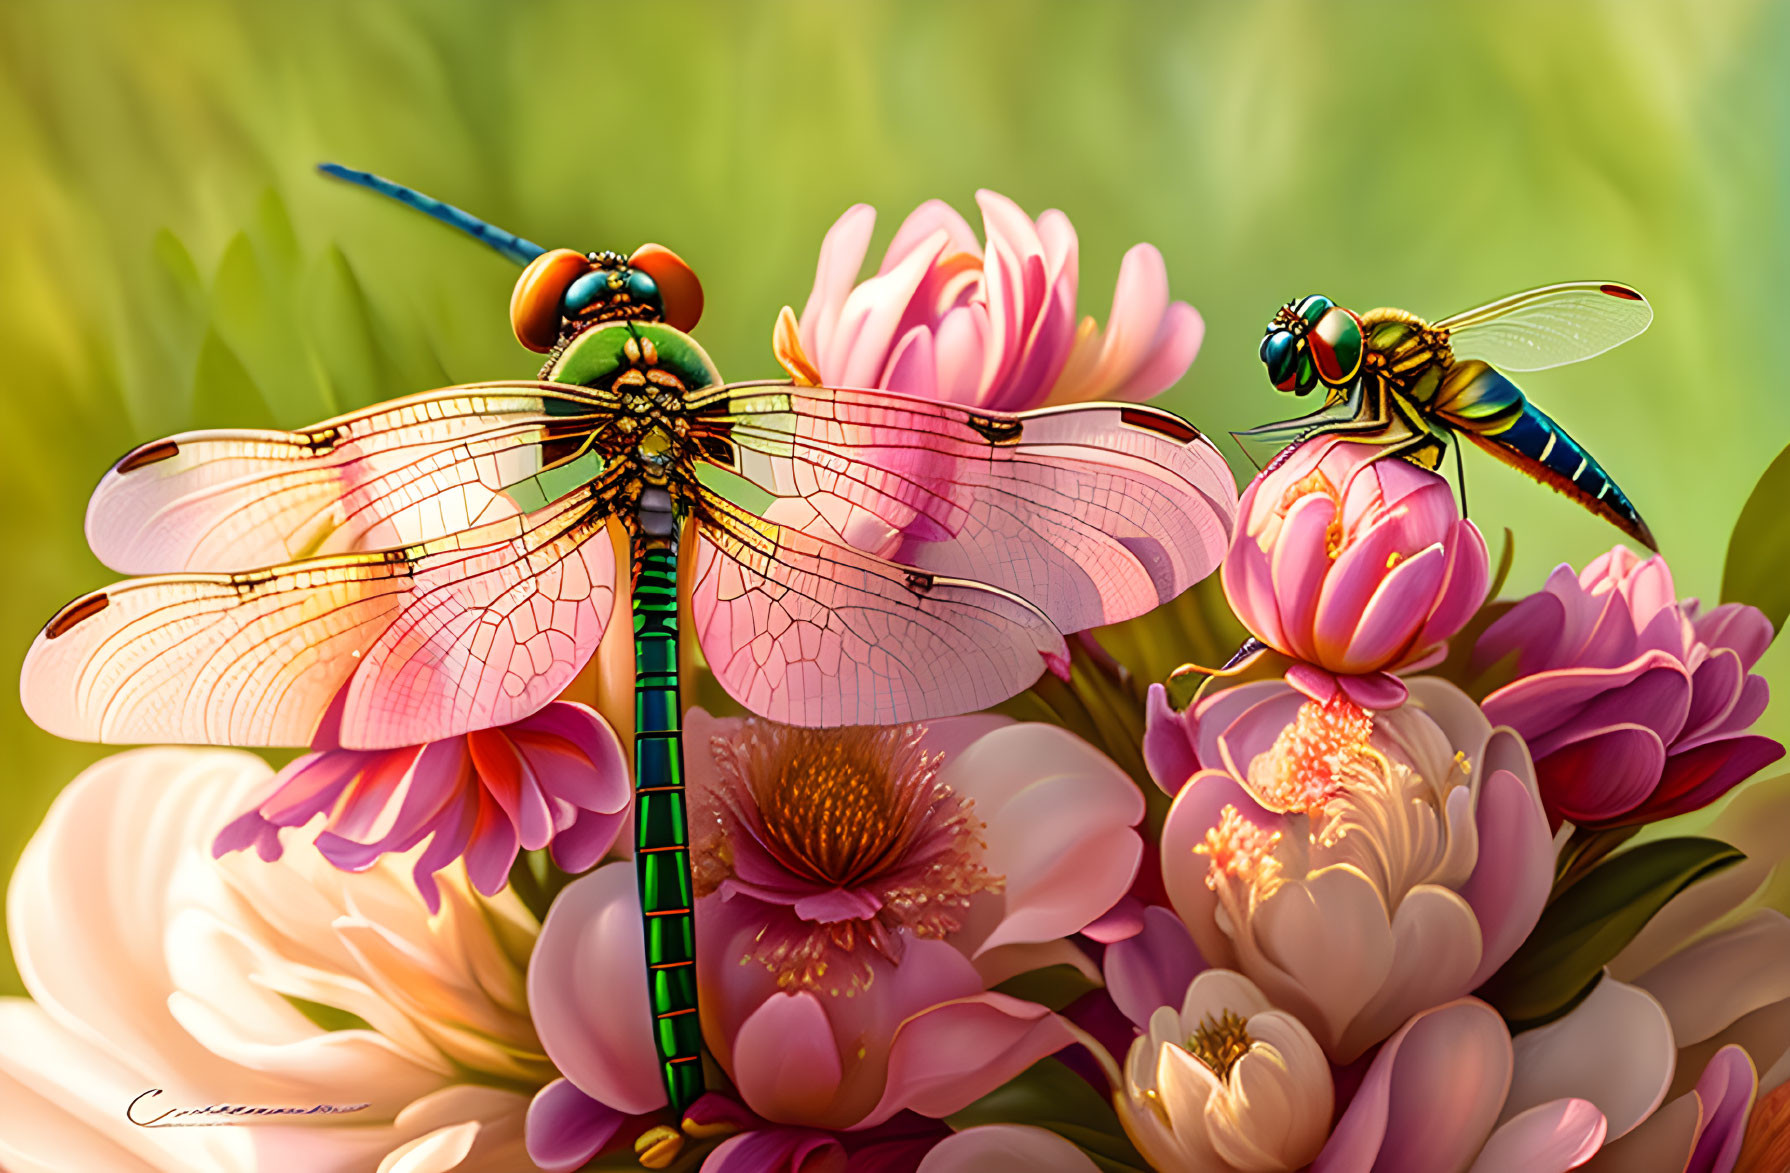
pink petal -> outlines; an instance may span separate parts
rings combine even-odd
[[[1408,688],[1400,678],[1386,672],[1377,672],[1364,675],[1346,675],[1335,678],[1337,685],[1355,705],[1371,711],[1382,712],[1396,708],[1404,703],[1408,695]]]
[[[802,992],[772,995],[742,1023],[733,1045],[733,1078],[746,1104],[767,1120],[795,1123],[826,1116],[843,1074],[838,1044],[826,1014],[814,993]]]
[[[1333,673],[1309,663],[1296,663],[1288,667],[1284,675],[1285,681],[1306,698],[1324,705],[1335,696],[1339,687],[1338,679]],[[1248,758],[1236,762],[1238,768],[1247,769]]]
[[[608,1143],[627,1117],[587,1096],[568,1080],[561,1078],[549,1084],[535,1095],[529,1106],[526,1119],[526,1144],[530,1159],[548,1173],[568,1173],[581,1167]]]
[[[1152,683],[1148,689],[1146,701],[1146,721],[1142,744],[1142,754],[1153,779],[1161,790],[1173,797],[1200,766],[1188,726],[1192,719],[1190,713],[1176,713],[1168,703],[1166,689],[1162,684]]]
[[[1122,259],[1096,371],[1090,380],[1100,395],[1110,394],[1110,389],[1125,387],[1150,358],[1169,304],[1168,277],[1161,253],[1151,244],[1139,244],[1128,250]]]
[[[1312,1168],[1312,1173],[1367,1173],[1374,1169],[1441,1170],[1463,1167],[1481,1147],[1498,1116],[1511,1075],[1512,1059],[1509,1035],[1495,1011],[1473,998],[1464,998],[1418,1014],[1381,1046],[1363,1081]]]
[[[1140,402],[1166,390],[1183,377],[1199,352],[1205,330],[1203,319],[1197,310],[1186,302],[1176,301],[1168,306],[1155,339],[1152,352],[1130,375],[1125,382],[1104,393],[1109,398]]]
[[[890,1051],[887,1084],[881,1102],[860,1125],[868,1128],[905,1109],[936,1118],[956,1112],[1011,1079],[1041,1059],[1076,1041],[1066,1021],[1039,1005],[991,992],[936,1006],[906,1021],[896,1031]]]
[[[1312,630],[1322,586],[1331,566],[1327,533],[1337,514],[1336,502],[1326,494],[1312,492],[1299,499],[1287,513],[1270,556],[1273,595],[1285,650],[1306,659],[1315,658]]]
[[[530,960],[527,983],[530,1012],[544,1048],[562,1074],[588,1096],[620,1112],[635,1115],[652,1111],[666,1103],[652,1039],[643,957],[643,943],[632,863],[610,864],[568,885],[553,902]]]
[[[1107,947],[1102,964],[1108,993],[1121,1013],[1141,1029],[1146,1029],[1151,1014],[1160,1006],[1179,1007],[1193,978],[1207,968],[1198,948],[1179,918],[1168,909],[1153,906],[1144,910],[1142,932]]]
[[[937,397],[946,401],[968,405],[979,405],[982,373],[990,346],[990,322],[987,308],[979,303],[952,309],[939,322],[932,342],[936,369],[935,384]]]
[[[798,331],[803,348],[813,361],[819,362],[824,346],[829,345],[835,332],[841,311],[861,269],[875,224],[875,209],[868,205],[858,204],[848,209],[828,231],[821,247],[814,285],[800,318]]]
[[[937,233],[888,272],[857,286],[847,298],[831,345],[812,357],[827,382],[857,387],[872,386],[884,370],[899,326],[920,284],[946,244],[944,234]]]
[[[1339,666],[1350,662],[1349,651],[1368,603],[1388,573],[1386,567],[1390,556],[1409,552],[1401,549],[1402,537],[1396,526],[1381,525],[1371,528],[1352,543],[1346,544],[1334,563],[1321,591],[1313,626],[1313,658],[1327,666]]]
[[[1746,1133],[1748,1119],[1757,1086],[1757,1079],[1751,1059],[1741,1047],[1731,1044],[1722,1048],[1711,1058],[1697,1082],[1695,1091],[1703,1109],[1702,1126],[1686,1173],[1726,1173],[1733,1168]]]
[[[944,232],[950,251],[980,257],[982,250],[972,226],[956,210],[942,200],[930,199],[917,206],[897,229],[878,269],[878,275],[886,274],[912,252],[925,246],[936,233]]]
[[[1591,1159],[1601,1147],[1608,1126],[1601,1112],[1588,1101],[1568,1098],[1533,1107],[1495,1129],[1468,1173],[1498,1173],[1521,1170],[1525,1173],[1564,1173]]]
[[[1500,769],[1488,774],[1481,783],[1474,816],[1478,837],[1478,858],[1473,873],[1458,891],[1473,909],[1482,931],[1482,960],[1468,987],[1477,988],[1510,957],[1536,924],[1552,887],[1554,850],[1547,819],[1535,795],[1514,773]]]
[[[1784,746],[1769,738],[1755,735],[1707,744],[1686,753],[1676,753],[1667,759],[1664,774],[1659,785],[1647,802],[1629,813],[1628,818],[1645,817],[1649,822],[1699,809],[1711,803],[1784,756]]]
[[[929,325],[915,325],[899,340],[879,381],[879,387],[922,398],[936,398],[938,394],[937,369],[933,345],[933,331]]]
[[[1413,647],[1422,648],[1452,638],[1477,613],[1484,601],[1490,585],[1489,559],[1484,537],[1471,521],[1463,521],[1456,526],[1447,542],[1448,565],[1443,585],[1438,593],[1434,609],[1413,642]]]

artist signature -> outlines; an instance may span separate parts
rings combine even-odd
[[[144,1102],[164,1095],[163,1089],[153,1088],[140,1093],[128,1104],[125,1115],[131,1123],[144,1128],[246,1125],[256,1122],[254,1118],[329,1115],[357,1112],[369,1107],[370,1103],[342,1104],[318,1104],[304,1107],[216,1104],[199,1107],[168,1108],[153,1116],[149,1116],[159,1105]]]

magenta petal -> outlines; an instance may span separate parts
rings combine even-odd
[[[1759,609],[1745,604],[1731,603],[1716,607],[1706,614],[1697,617],[1694,624],[1697,638],[1712,647],[1733,649],[1750,672],[1772,641],[1773,631],[1771,622]]]
[[[1413,642],[1414,648],[1423,648],[1453,638],[1480,608],[1490,587],[1489,559],[1484,537],[1472,522],[1464,520],[1455,527],[1447,543],[1449,559],[1445,579],[1431,613]]]
[[[558,833],[550,846],[551,859],[560,869],[571,874],[579,874],[594,866],[610,849],[629,820],[627,814],[610,814],[581,810],[571,825]]]
[[[280,858],[283,851],[278,835],[278,827],[261,816],[259,810],[251,809],[226,825],[214,838],[211,848],[213,858],[221,858],[228,853],[254,847],[263,861],[271,862]]]
[[[300,825],[333,805],[343,788],[380,753],[350,750],[326,750],[296,759],[276,775],[273,792],[260,804],[261,814],[279,825]]]
[[[1702,1108],[1702,1124],[1686,1173],[1725,1173],[1733,1168],[1745,1136],[1747,1123],[1757,1086],[1757,1077],[1751,1059],[1739,1045],[1729,1043],[1712,1056],[1698,1080],[1695,1090]]]
[[[816,994],[804,991],[772,994],[742,1022],[733,1042],[733,1077],[743,1100],[754,1112],[768,1120],[790,1122],[824,1118],[838,1092],[843,1070],[834,1030]]]
[[[1784,746],[1767,737],[1752,735],[1704,745],[1696,749],[1669,757],[1659,785],[1644,804],[1630,811],[1616,822],[1654,821],[1699,809],[1713,802],[1758,772],[1784,756]]]
[[[882,388],[917,397],[931,399],[938,396],[937,368],[933,343],[933,331],[929,325],[915,325],[897,341],[879,384]]]
[[[1192,718],[1190,713],[1176,713],[1168,703],[1165,686],[1158,683],[1149,685],[1146,703],[1146,723],[1142,743],[1142,751],[1146,766],[1157,786],[1172,797],[1200,767],[1188,729]]]
[[[1103,971],[1109,994],[1117,1008],[1140,1029],[1146,1028],[1150,1016],[1159,1006],[1180,1006],[1194,977],[1207,968],[1197,946],[1179,918],[1169,909],[1153,906],[1144,910],[1142,932],[1108,946],[1103,959]]]
[[[1537,785],[1551,815],[1577,823],[1596,823],[1615,818],[1643,803],[1660,782],[1666,761],[1665,748],[1654,730],[1636,725],[1619,725],[1589,732],[1587,736],[1563,747],[1536,762]]]
[[[759,1129],[729,1138],[710,1153],[701,1166],[702,1173],[842,1173],[846,1169],[844,1149],[835,1138],[825,1133],[802,1128],[772,1127]]]
[[[549,1084],[535,1095],[528,1108],[525,1129],[526,1146],[530,1158],[547,1173],[568,1173],[581,1167],[601,1150],[615,1134],[627,1117],[587,1096],[562,1077]]]
[[[468,877],[476,890],[487,896],[494,895],[507,885],[508,874],[518,854],[519,842],[515,826],[491,797],[481,795],[479,812],[471,834],[465,858]]]

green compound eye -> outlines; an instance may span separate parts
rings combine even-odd
[[[1315,325],[1322,317],[1334,307],[1334,303],[1328,298],[1322,295],[1308,295],[1296,304],[1293,312],[1309,326]]]
[[[1298,363],[1302,347],[1298,339],[1289,331],[1282,329],[1270,329],[1260,346],[1260,357],[1266,367],[1270,380],[1276,388],[1282,391],[1292,391],[1296,389]]]

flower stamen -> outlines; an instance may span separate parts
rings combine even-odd
[[[1217,1018],[1207,1015],[1193,1032],[1185,1048],[1219,1079],[1224,1080],[1238,1061],[1247,1054],[1254,1041],[1247,1032],[1247,1024],[1243,1018],[1228,1009],[1221,1012]]]

